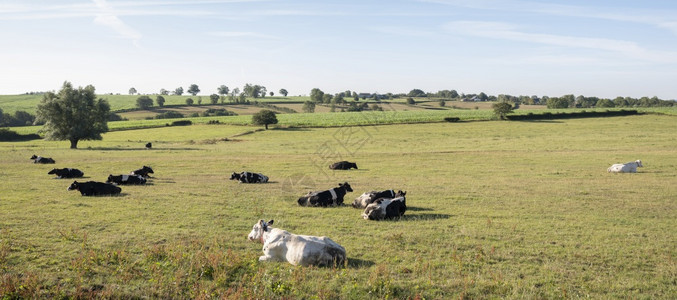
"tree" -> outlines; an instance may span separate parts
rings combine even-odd
[[[184,93],[184,89],[181,87],[179,87],[175,89],[174,94],[180,96]]]
[[[253,124],[258,125],[264,125],[266,130],[268,129],[268,125],[271,124],[277,124],[278,122],[275,112],[269,110],[263,109],[252,116],[252,120]]]
[[[272,97],[274,96],[274,92],[272,91],[268,93],[270,94],[269,95]]]
[[[165,103],[165,99],[162,95],[158,95],[156,98],[156,102],[159,107],[163,107],[164,103]]]
[[[211,96],[210,94],[210,100],[212,104],[218,104],[219,97],[220,96],[216,94],[212,94]]]
[[[416,103],[414,99],[410,97],[406,99],[407,103],[407,104],[411,105],[415,105]]]
[[[483,101],[487,101],[488,100],[488,96],[483,92],[480,92],[480,94],[478,96],[479,99]]]
[[[288,95],[288,91],[285,89],[281,89],[280,88],[279,93],[285,97]]]
[[[145,95],[137,98],[136,102],[136,106],[141,109],[146,109],[153,106],[153,101],[149,96],[145,96]]]
[[[217,88],[217,90],[219,95],[227,95],[229,93],[229,89],[226,85],[222,85]]]
[[[266,88],[262,86],[258,85],[253,85],[248,83],[244,86],[243,91],[246,96],[252,97],[254,98],[258,98],[263,94],[261,93],[265,94]]]
[[[315,110],[316,105],[314,102],[310,101],[306,101],[303,106],[303,111],[307,113],[313,113]]]
[[[96,100],[95,88],[91,85],[74,89],[70,82],[64,82],[60,91],[56,94],[52,92],[47,92],[44,96],[37,108],[37,119],[46,123],[40,131],[44,132],[46,140],[70,140],[70,149],[76,149],[77,145],[80,140],[102,140],[101,134],[108,131],[107,121],[110,111],[110,107],[107,101],[103,99]]]
[[[310,96],[311,101],[318,103],[322,103],[324,96],[324,92],[317,88],[313,88],[311,91]]]
[[[191,84],[188,89],[187,92],[191,94],[192,96],[196,96],[200,91],[200,90],[197,84]]]
[[[444,99],[440,99],[439,102],[439,106],[443,107],[447,104],[446,103]]]
[[[132,95],[137,94],[137,90],[133,87],[132,86],[129,90],[129,94]]]
[[[419,89],[413,89],[406,95],[409,97],[426,97],[426,93],[423,91]]]
[[[501,120],[505,119],[506,115],[513,112],[513,108],[511,104],[507,102],[498,102],[491,105],[494,111],[494,114],[500,118]]]
[[[169,95],[169,91],[163,88],[161,89],[160,90],[160,95]]]
[[[192,98],[187,98],[185,101],[186,104],[190,106],[191,105],[193,105],[194,101]]]

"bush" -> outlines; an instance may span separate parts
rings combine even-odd
[[[136,106],[141,109],[145,109],[149,108],[153,106],[153,100],[148,96],[141,96],[137,98],[136,102]]]
[[[127,120],[126,118],[122,118],[119,114],[115,113],[110,113],[108,119],[108,121],[120,121]]]
[[[184,116],[184,115],[178,112],[174,111],[167,111],[167,112],[159,114],[155,116],[155,119],[162,119],[179,118],[183,118]]]
[[[171,124],[171,126],[185,126],[192,125],[192,122],[189,120],[180,120],[176,121],[173,121]]]
[[[457,117],[445,117],[444,120],[448,122],[457,122],[461,119]]]
[[[0,128],[0,141],[24,141],[37,139],[41,139],[40,135],[34,134],[22,135],[10,130],[6,128]]]
[[[415,105],[416,103],[414,99],[410,97],[406,99],[408,100],[407,101],[406,103],[410,105]]]

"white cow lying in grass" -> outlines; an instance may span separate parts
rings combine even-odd
[[[280,229],[270,227],[273,223],[273,219],[266,223],[264,220],[259,220],[254,226],[247,238],[251,241],[260,241],[263,245],[263,249],[264,255],[259,257],[259,261],[286,261],[294,265],[298,265],[307,266],[311,265],[340,266],[344,264],[346,257],[346,251],[343,247],[327,237],[321,237],[302,235],[296,235]]]
[[[635,160],[637,161],[630,162],[623,164],[614,164],[606,170],[610,173],[636,173],[637,171],[637,167],[643,167],[641,160]]]

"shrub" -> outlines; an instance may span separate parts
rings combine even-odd
[[[148,96],[141,96],[137,98],[136,102],[136,106],[141,109],[145,109],[149,108],[153,106],[153,100]]]
[[[167,111],[167,112],[159,114],[155,116],[155,119],[162,119],[179,118],[183,118],[184,116],[184,115],[178,112],[174,111]]]
[[[410,97],[406,100],[407,102],[406,103],[410,105],[415,105],[416,103],[414,99]]]
[[[40,135],[34,134],[22,135],[10,130],[6,128],[0,128],[0,141],[24,141],[28,140],[41,139]]]
[[[192,122],[189,120],[180,120],[176,121],[173,121],[171,124],[171,126],[185,126],[192,125]]]

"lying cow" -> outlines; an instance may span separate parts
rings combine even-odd
[[[147,178],[151,177],[147,174],[152,173],[154,173],[152,168],[147,166],[143,166],[142,168],[131,172],[131,175],[137,175]]]
[[[404,215],[406,208],[406,201],[404,196],[400,197],[394,198],[393,199],[387,198],[382,198],[377,200],[373,203],[369,204],[365,209],[362,216],[365,220],[380,220],[398,218]]]
[[[344,184],[339,183],[339,187],[333,188],[328,190],[316,192],[310,192],[306,195],[299,198],[297,203],[302,206],[321,206],[325,207],[330,206],[338,206],[343,205],[344,197],[347,192],[353,192],[353,190],[347,182],[343,183]]]
[[[406,195],[406,192],[400,190],[396,192],[393,190],[386,190],[382,191],[376,191],[366,192],[362,194],[362,195],[355,199],[352,205],[353,208],[366,208],[370,204],[381,198],[394,198],[404,196]]]
[[[358,169],[356,163],[354,163],[346,161],[339,161],[341,162],[337,162],[330,165],[329,168],[335,170],[348,170],[352,168]]]
[[[76,178],[83,177],[84,173],[81,171],[77,169],[69,168],[57,169],[55,168],[48,172],[48,174],[55,174],[57,179],[66,178]]]
[[[56,162],[51,158],[44,157],[33,155],[32,156],[30,159],[35,163],[49,164],[53,164]]]
[[[74,181],[68,188],[67,190],[76,190],[80,191],[81,195],[86,196],[111,195],[120,194],[121,188],[109,183],[97,182],[92,181],[84,182],[80,182]]]
[[[119,185],[125,185],[130,184],[135,185],[146,184],[147,180],[143,177],[139,175],[119,175],[115,176],[111,174],[108,178],[106,182],[109,183],[113,183]]]
[[[259,220],[254,226],[247,238],[251,241],[260,241],[263,245],[263,251],[264,255],[259,257],[259,261],[286,261],[293,265],[310,266],[342,266],[346,260],[346,249],[327,237],[323,236],[322,237],[292,234],[284,230],[269,227],[273,224],[273,219],[266,223],[264,220]]]
[[[152,149],[152,144],[153,143],[149,142],[145,145],[146,149]]]
[[[237,180],[241,183],[264,183],[268,182],[269,178],[268,177],[264,175],[259,173],[248,172],[244,171],[246,172],[237,173],[235,172],[231,174],[230,180]]]
[[[643,167],[641,160],[636,160],[636,161],[623,164],[615,164],[608,168],[606,172],[613,173],[636,173],[637,171],[637,167]]]

